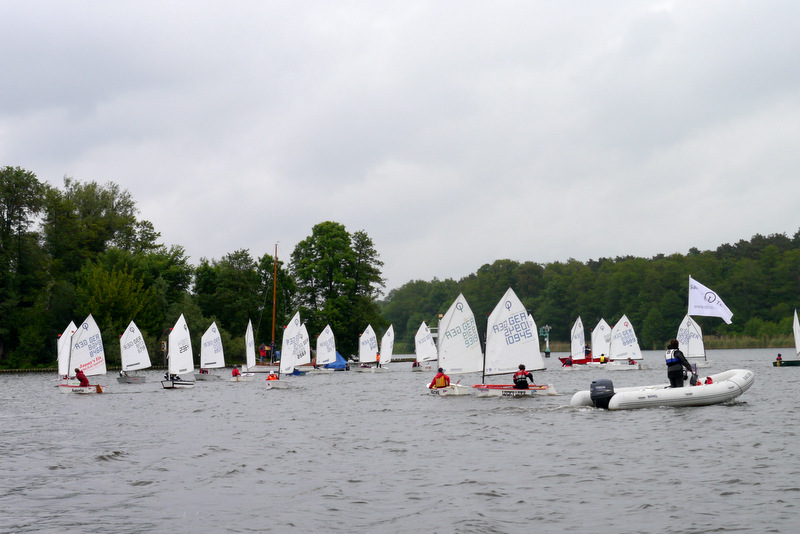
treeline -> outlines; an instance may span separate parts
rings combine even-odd
[[[337,337],[337,345],[343,354],[354,354],[359,335],[367,323],[384,326],[376,300],[382,285],[380,262],[369,235],[362,231],[351,233],[338,223],[326,222],[313,227],[312,234],[293,251],[288,265],[267,253],[255,258],[246,250],[237,250],[218,259],[201,258],[197,267],[191,265],[182,246],[159,244],[160,235],[151,222],[137,218],[138,210],[129,192],[110,182],[103,185],[66,178],[62,189],[40,182],[32,172],[16,167],[0,167],[0,368],[54,367],[56,360],[56,338],[72,320],[78,325],[90,312],[101,328],[109,366],[119,365],[119,336],[132,319],[140,327],[154,363],[162,362],[161,344],[181,313],[186,317],[196,354],[202,334],[213,320],[219,325],[227,362],[244,362],[244,337],[248,320],[252,320],[257,344],[271,342],[274,312],[276,345],[280,347],[282,327],[299,308],[313,337],[330,323]]]
[[[413,352],[413,336],[423,319],[433,328],[459,293],[463,293],[474,313],[480,329],[485,332],[487,317],[508,287],[512,287],[531,313],[538,326],[550,325],[550,340],[568,342],[574,320],[580,316],[587,331],[587,343],[590,331],[602,317],[612,325],[624,314],[631,320],[643,349],[660,349],[674,336],[688,306],[688,280],[690,276],[715,291],[735,314],[731,326],[716,318],[695,317],[705,335],[767,337],[791,335],[792,312],[800,303],[800,229],[791,239],[784,234],[756,235],[751,240],[722,245],[712,251],[702,251],[692,248],[688,254],[659,255],[649,259],[634,257],[601,258],[584,263],[574,260],[545,264],[500,260],[484,265],[475,273],[459,280],[412,281],[390,292],[382,304],[383,316],[395,326],[397,350]]]
[[[203,258],[193,267],[182,246],[159,244],[160,235],[151,222],[137,218],[138,210],[130,194],[113,183],[80,182],[67,177],[60,189],[40,182],[33,173],[15,166],[0,168],[0,368],[53,367],[56,362],[56,339],[70,321],[79,324],[91,312],[102,330],[109,366],[119,365],[119,336],[133,319],[145,337],[153,362],[161,362],[161,342],[182,312],[187,320],[197,353],[200,337],[213,320],[220,328],[227,362],[243,362],[246,322],[252,319],[257,344],[271,342],[274,312],[276,345],[280,346],[283,326],[298,309],[313,340],[329,323],[334,331],[338,350],[346,357],[357,353],[359,335],[369,323],[380,336],[391,322],[395,327],[395,353],[414,353],[413,336],[423,319],[433,328],[459,293],[465,294],[481,330],[485,332],[486,318],[508,287],[513,287],[540,327],[550,325],[550,340],[567,342],[575,319],[580,315],[588,332],[602,318],[612,324],[624,314],[631,319],[643,349],[661,348],[674,335],[687,308],[689,275],[718,293],[735,315],[731,326],[716,318],[696,318],[707,336],[760,338],[791,335],[792,312],[800,299],[800,234],[760,236],[710,251],[690,250],[688,254],[660,255],[649,259],[632,257],[544,264],[499,260],[460,280],[412,281],[390,292],[382,302],[378,301],[383,284],[380,257],[366,231],[349,232],[342,224],[328,221],[313,226],[310,236],[298,243],[285,264],[268,252],[254,258],[248,250],[236,250],[218,259]]]

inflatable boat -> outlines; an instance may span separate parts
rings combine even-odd
[[[754,381],[753,371],[742,369],[733,369],[710,376],[712,383],[693,386],[689,385],[679,388],[671,388],[668,384],[615,388],[610,380],[604,379],[592,381],[590,390],[579,391],[573,395],[571,402],[572,407],[591,406],[616,410],[633,409],[660,406],[703,406],[717,404],[732,400],[748,390]]]

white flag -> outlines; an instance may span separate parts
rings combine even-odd
[[[689,281],[688,314],[698,316],[709,316],[722,318],[727,324],[731,324],[731,319],[733,314],[715,292],[691,278],[690,275]]]

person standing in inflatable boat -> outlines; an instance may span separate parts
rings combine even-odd
[[[679,343],[677,339],[672,339],[668,344],[665,356],[666,360],[668,378],[670,382],[670,387],[683,387],[684,377],[683,369],[684,367],[692,374],[693,370],[683,353],[679,349]]]

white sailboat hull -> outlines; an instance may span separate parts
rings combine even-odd
[[[471,386],[476,390],[479,397],[495,396],[502,397],[528,397],[548,395],[557,395],[555,389],[551,384],[545,385],[539,385],[533,384],[527,389],[515,389],[513,385],[499,384],[478,384]]]
[[[250,382],[254,381],[255,377],[251,374],[247,375],[242,375],[234,377],[232,377],[228,380],[231,382]]]
[[[195,381],[173,380],[162,380],[161,383],[163,389],[189,389],[195,387]]]
[[[608,409],[615,410],[634,409],[661,406],[683,407],[688,406],[704,406],[723,403],[731,400],[739,396],[749,389],[754,381],[754,375],[752,371],[741,369],[733,369],[710,376],[714,383],[695,386],[685,386],[681,388],[670,388],[668,384],[615,388],[614,393],[609,402]],[[570,404],[574,407],[587,406],[594,406],[589,389],[574,393]]]
[[[267,389],[288,389],[291,387],[289,383],[285,381],[279,380],[267,380]]]
[[[473,390],[469,386],[457,384],[450,384],[452,385],[440,388],[429,388],[429,394],[437,396],[454,396],[471,395]]]
[[[69,384],[59,384],[58,387],[60,392],[68,394],[91,394],[102,393],[103,389],[101,386],[97,385],[82,386]]]

